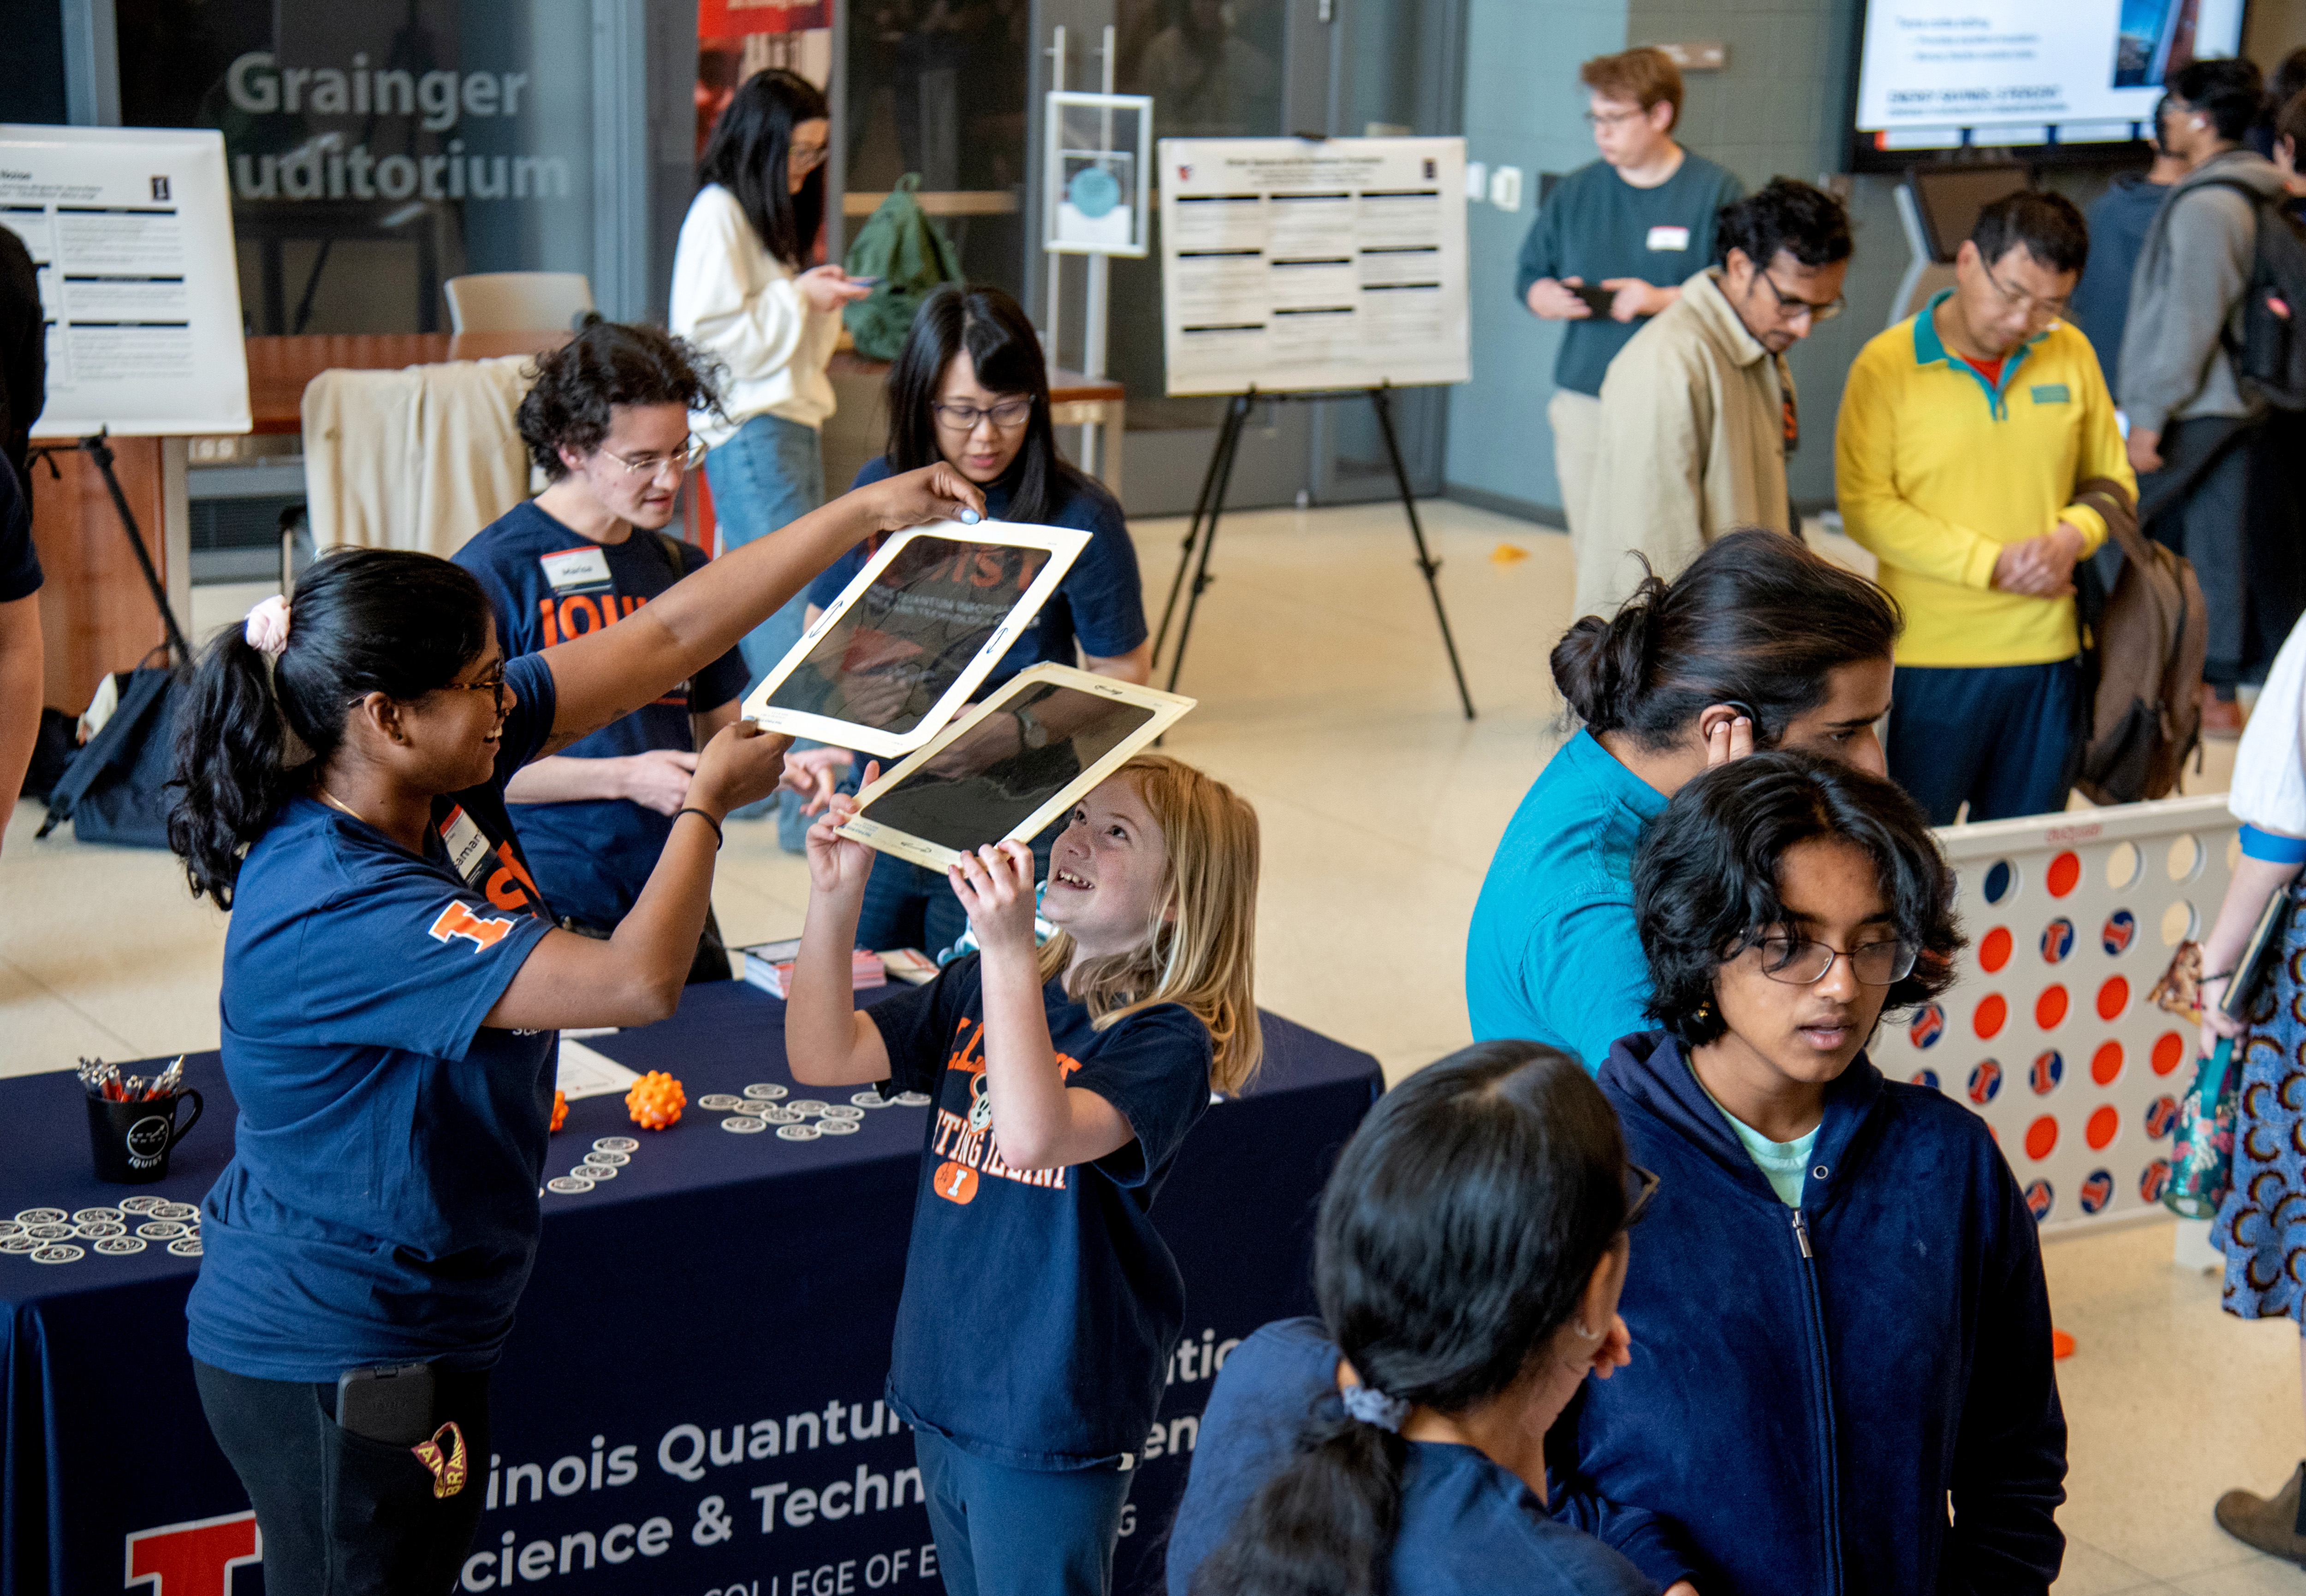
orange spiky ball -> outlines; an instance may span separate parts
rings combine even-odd
[[[679,1120],[686,1099],[680,1081],[662,1071],[651,1071],[636,1081],[624,1097],[632,1120],[638,1124],[656,1131],[669,1128]]]
[[[556,1088],[549,1129],[549,1132],[557,1132],[563,1128],[568,1114],[568,1105],[565,1093]]]

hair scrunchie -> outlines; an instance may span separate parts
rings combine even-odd
[[[260,653],[269,662],[276,662],[286,647],[290,629],[290,610],[286,599],[276,593],[252,607],[244,619],[243,635],[248,644]]]
[[[1413,1405],[1405,1400],[1389,1396],[1372,1387],[1358,1384],[1342,1388],[1340,1395],[1346,1413],[1355,1420],[1396,1434]]]

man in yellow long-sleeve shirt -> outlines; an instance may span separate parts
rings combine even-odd
[[[1865,346],[1848,377],[1837,427],[1837,493],[1846,532],[1880,559],[1880,580],[1906,610],[1889,730],[1889,773],[1941,824],[1952,823],[1966,801],[1973,822],[2063,809],[2084,729],[2073,568],[2107,539],[2104,518],[2075,498],[2091,478],[2111,478],[2134,503],[2136,488],[2105,380],[2088,338],[2062,320],[2088,252],[2081,214],[2063,197],[2028,191],[1986,206],[1956,260],[1957,286]]]

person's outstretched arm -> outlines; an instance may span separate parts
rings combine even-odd
[[[538,754],[549,755],[653,700],[736,645],[739,639],[781,607],[839,555],[867,535],[985,511],[981,491],[950,466],[942,463],[862,487],[707,565],[614,626],[541,651],[553,675],[557,709],[552,733]]]
[[[785,1031],[788,1063],[796,1080],[814,1087],[865,1084],[890,1078],[893,1067],[880,1029],[853,1002],[852,955],[866,884],[873,868],[874,850],[834,832],[858,808],[854,798],[836,794],[831,800],[832,810],[809,829],[807,842],[811,884],[801,945],[788,993]],[[867,764],[867,782],[877,778],[878,764]]]

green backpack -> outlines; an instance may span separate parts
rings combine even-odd
[[[846,306],[843,315],[858,354],[871,359],[893,362],[901,353],[920,303],[938,286],[964,277],[956,249],[914,198],[920,181],[918,174],[906,173],[858,232],[845,255],[845,269],[851,277],[876,277],[881,279],[867,297]]]

